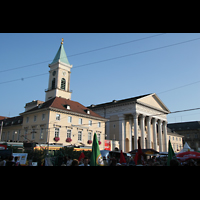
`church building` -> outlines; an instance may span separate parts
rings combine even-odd
[[[121,100],[114,100],[110,102],[105,103],[96,105],[93,104],[87,108],[92,110],[96,113],[109,120],[106,124],[106,139],[113,140],[118,140],[120,143],[120,149],[125,152],[128,152],[135,149],[138,149],[138,139],[140,140],[141,148],[144,149],[153,149],[160,152],[168,152],[167,122],[167,116],[170,112],[169,110],[155,93],[153,93]]]

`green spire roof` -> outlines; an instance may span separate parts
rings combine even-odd
[[[63,42],[62,42],[54,59],[52,63],[51,64],[58,62],[59,59],[60,61],[69,65],[70,65],[70,64],[67,57],[63,46]]]

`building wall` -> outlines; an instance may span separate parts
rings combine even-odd
[[[20,136],[23,134],[22,131],[22,125],[14,125],[12,126],[12,125],[7,127],[3,127],[1,139],[1,141],[23,141],[23,137]]]
[[[22,141],[33,141],[33,140],[39,143],[46,143],[47,141],[47,137],[49,118],[49,110],[44,110],[40,112],[30,113],[24,114],[23,117],[22,131],[24,136],[24,140]],[[26,135],[27,133],[27,137]]]
[[[88,146],[92,146],[92,144],[87,144],[88,139],[93,140],[94,133],[99,134],[100,134],[100,137],[101,145],[99,145],[101,150],[104,149],[105,131],[105,122],[95,119],[87,118],[89,117],[78,116],[71,114],[62,113],[54,111],[51,111],[50,114],[49,135],[49,143],[55,143],[54,139],[55,137],[55,133],[59,128],[59,135],[60,141],[59,139],[58,143],[63,143],[63,145],[79,145],[77,144],[82,143]],[[70,143],[66,142],[67,136],[67,132],[71,132],[71,137],[72,141]],[[81,132],[81,138],[79,137],[78,139],[79,132]],[[89,125],[89,121],[93,121],[91,125]],[[89,133],[91,133],[91,137],[89,139]],[[99,128],[98,126],[99,122],[101,123]],[[80,124],[80,120],[82,120],[82,124]],[[69,118],[69,117],[71,117],[71,123]]]
[[[40,143],[38,144],[43,144],[49,142],[50,143],[63,143],[64,146],[78,144],[82,143],[86,146],[92,146],[92,144],[87,144],[88,139],[93,140],[94,133],[98,134],[100,134],[100,138],[101,143],[99,146],[102,151],[104,149],[105,131],[105,122],[97,119],[92,119],[88,117],[84,117],[80,115],[61,113],[62,112],[51,111],[46,109],[40,112],[31,113],[23,114],[23,124],[19,125],[8,126],[3,128],[2,141],[12,140],[13,141],[32,141]],[[55,134],[55,129],[59,127],[59,136],[60,140],[57,142],[54,140]],[[66,142],[67,136],[67,131],[71,129],[71,137],[72,141],[70,143]],[[78,140],[78,132],[81,131],[82,135],[81,140]],[[18,140],[17,136],[20,131],[21,138]],[[72,117],[72,122],[69,121],[68,117]],[[79,119],[82,119],[82,124],[79,124]],[[92,121],[91,127],[89,124],[89,120]],[[91,133],[91,137],[90,139],[88,133]],[[18,132],[14,135],[13,139],[13,133]],[[99,128],[99,122],[101,123]],[[58,119],[58,114],[59,116],[60,119]],[[9,137],[8,135],[9,132]]]

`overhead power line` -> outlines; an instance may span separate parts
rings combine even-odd
[[[168,45],[156,48],[147,50],[134,53],[125,55],[112,58],[98,61],[77,66],[72,68],[73,69],[75,69],[81,67],[90,65],[99,63],[108,61],[118,59],[125,57],[132,56],[139,54],[145,53],[158,50],[174,46],[190,42],[195,41],[200,39],[200,37],[198,38],[197,38],[181,42],[172,44],[170,45]],[[46,74],[48,73],[42,73],[44,74],[39,74],[34,76],[21,78],[13,80],[2,82],[0,82],[0,84],[3,84],[16,81],[22,80],[30,78],[35,78],[33,77],[41,76]],[[17,68],[13,68],[13,70],[15,69]],[[32,64],[35,65],[37,64]],[[27,66],[22,66],[25,67]],[[2,72],[1,70],[0,72]]]
[[[165,34],[167,33],[160,33],[162,34],[157,34],[155,35],[142,38],[134,40],[128,41],[123,43],[119,43],[114,45],[106,46],[104,47],[91,50],[79,53],[67,56],[67,57],[71,57],[80,55],[90,53],[97,51],[103,50],[105,49],[112,48],[118,46],[127,44],[143,40],[151,38],[160,36]],[[19,69],[29,67],[36,65],[37,65],[45,63],[53,61],[51,60],[53,59],[49,60],[48,60],[32,64],[22,66],[13,68],[11,69],[1,70],[0,73],[6,72]]]

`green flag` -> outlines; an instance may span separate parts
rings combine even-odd
[[[100,154],[99,146],[96,134],[95,132],[94,134],[92,148],[92,152],[90,162],[90,166],[104,166],[104,164],[101,153]]]
[[[170,166],[170,162],[174,157],[176,160],[176,157],[172,147],[171,144],[170,140],[169,139],[168,148],[168,153],[167,166]]]

